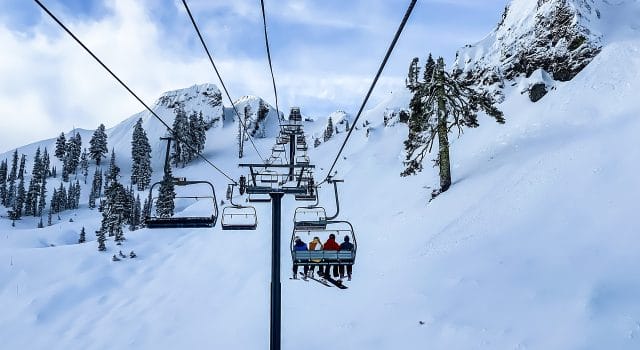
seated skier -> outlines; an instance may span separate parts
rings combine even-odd
[[[348,265],[340,265],[340,278],[343,279],[345,275],[344,270],[345,272],[345,266],[346,266],[346,270],[349,282],[350,280],[351,282],[352,273],[352,269],[353,265],[351,264],[346,264]],[[353,251],[354,247],[354,245],[350,242],[350,238],[349,236],[345,236],[344,238],[344,242],[340,245],[340,249],[338,250],[345,251]]]
[[[330,234],[328,239],[325,243],[323,247],[324,250],[329,251],[336,251],[340,250],[340,246],[338,244],[335,240],[335,234]],[[333,269],[333,274],[334,278],[338,278],[339,274],[338,273],[338,266],[334,264]],[[330,272],[329,270],[329,266],[327,266],[324,271],[324,276],[329,276]]]
[[[306,243],[304,243],[298,235],[294,239],[294,244],[293,249],[296,251],[308,251],[307,247]],[[298,270],[298,265],[294,264],[293,269],[293,278],[297,280]],[[306,279],[306,275],[307,277],[309,267],[308,265],[304,265],[304,274]]]
[[[311,251],[318,251],[323,249],[323,246],[319,238],[317,236],[313,238],[313,239],[308,245],[308,250]],[[310,268],[310,273],[311,277],[315,277],[314,276],[315,265],[311,265]],[[323,266],[319,264],[319,275],[322,276],[323,274]],[[311,261],[315,263],[317,263],[321,262],[321,259],[312,259]]]

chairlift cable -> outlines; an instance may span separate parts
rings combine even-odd
[[[280,125],[281,125],[280,120],[280,114],[279,110],[277,90],[276,85],[273,69],[270,51],[270,47],[268,38],[268,34],[266,20],[266,16],[264,4],[264,0],[261,0],[261,7],[263,23],[264,30],[264,34],[266,49],[267,57],[271,75],[273,88],[274,92],[277,116]]]
[[[282,121],[280,117],[278,98],[277,89],[274,75],[269,43],[267,26],[266,19],[266,13],[264,4],[264,0],[261,0],[261,10],[263,23],[265,43],[266,50],[269,67],[272,80],[272,84],[274,93],[276,109],[277,117],[280,128],[282,129]],[[285,160],[288,164],[289,161],[286,152],[284,154]]]
[[[215,64],[211,54],[205,42],[197,24],[191,12],[186,0],[181,0],[193,25],[195,30],[204,49],[225,93],[230,102],[237,117],[240,123],[244,129],[254,149],[262,161],[265,164],[265,160],[257,148],[249,131],[246,124],[240,116],[235,104],[234,103]]]
[[[378,80],[382,73],[390,56],[393,51],[398,40],[412,12],[417,0],[412,0],[400,24],[379,68],[374,78],[362,104],[361,105],[349,131],[340,148],[324,180],[319,185],[327,181],[331,178],[331,174],[352,133],[355,128],[360,117],[376,85]]]
[[[131,89],[110,69],[80,40],[43,4],[42,4],[40,0],[34,0],[64,31],[68,34],[88,53],[115,79],[158,120],[175,136],[177,140],[181,142],[193,151],[195,151],[198,156],[217,171],[228,179],[235,183],[235,180],[228,175],[214,164],[191,145],[179,138],[173,129],[161,118]]]

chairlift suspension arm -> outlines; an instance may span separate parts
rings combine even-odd
[[[164,169],[164,173],[166,174],[169,173],[170,167],[170,147],[172,138],[170,137],[162,137],[159,139],[164,140],[166,140],[167,141],[165,157]]]
[[[339,214],[340,209],[338,192],[337,185],[338,182],[344,182],[344,180],[337,180],[331,179],[328,181],[334,185],[334,190],[336,206],[336,212],[333,216],[329,216],[325,219],[329,220],[332,220],[336,218]]]

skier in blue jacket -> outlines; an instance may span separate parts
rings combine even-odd
[[[294,251],[307,251],[308,249],[306,243],[304,243],[298,235],[294,239],[294,245],[293,247]],[[297,280],[298,270],[298,265],[294,264],[293,269],[293,278]],[[308,265],[304,265],[303,270],[304,268],[304,271],[305,279],[308,273],[309,267]]]

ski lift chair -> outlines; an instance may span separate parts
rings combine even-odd
[[[294,229],[299,230],[309,230],[307,231],[325,230],[327,223],[327,216],[326,211],[324,207],[312,206],[307,207],[299,207],[295,209],[294,216]]]
[[[232,205],[224,208],[222,213],[221,226],[222,230],[256,230],[257,226],[257,215],[255,207],[249,206]]]
[[[306,143],[301,143],[303,144],[298,143],[296,146],[296,150],[299,151],[305,152],[308,151],[308,147]]]
[[[224,208],[222,213],[221,226],[222,230],[255,230],[257,227],[257,216],[256,209],[251,206],[244,206],[233,202],[233,189],[236,184],[229,184],[227,191],[227,198],[230,202],[230,205]]]
[[[173,178],[174,186],[181,187],[186,187],[201,184],[208,185],[212,192],[199,196],[182,196],[176,195],[173,199],[195,199],[196,201],[203,200],[211,200],[212,204],[212,212],[210,216],[174,216],[168,217],[151,215],[153,212],[153,203],[157,203],[157,197],[154,198],[152,194],[155,187],[161,184],[161,182],[157,182],[152,185],[149,191],[149,197],[152,198],[152,204],[146,214],[145,224],[147,228],[155,229],[156,228],[207,228],[214,227],[217,221],[218,215],[218,207],[214,187],[209,181],[188,181],[184,178]]]
[[[294,228],[291,238],[290,246],[291,250],[292,262],[294,266],[325,266],[354,265],[355,263],[357,248],[357,242],[353,226],[347,221],[327,221],[325,229],[318,231]],[[320,237],[321,241],[326,240],[330,234],[334,234],[338,243],[342,242],[345,236],[348,236],[350,241],[353,245],[353,250],[349,251],[343,250],[338,251],[316,250],[296,251],[294,247],[295,241],[295,237],[304,235],[311,236],[311,231],[316,236]]]
[[[295,163],[296,161],[296,164],[304,165],[308,165],[310,162],[310,160],[308,156],[306,155],[299,155],[301,156],[296,156]]]

